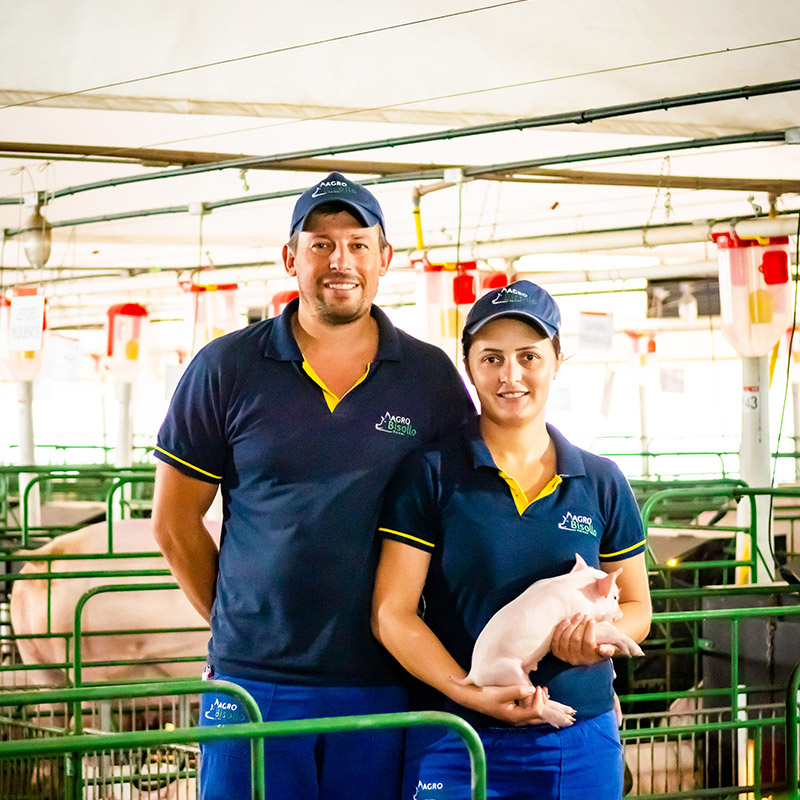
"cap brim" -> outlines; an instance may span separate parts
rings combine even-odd
[[[464,330],[470,335],[475,333],[488,323],[499,318],[505,318],[509,317],[522,319],[523,321],[535,323],[551,339],[558,334],[558,329],[554,327],[537,316],[523,311],[500,310],[481,319]]]

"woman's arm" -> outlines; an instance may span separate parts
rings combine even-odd
[[[620,591],[620,609],[624,615],[614,625],[637,642],[641,642],[649,632],[652,615],[648,580],[644,552],[625,560],[601,563],[601,567],[607,574],[621,568],[622,572],[616,580]],[[611,645],[597,645],[595,633],[595,621],[579,614],[558,624],[554,632],[551,644],[551,650],[557,658],[574,665],[596,663],[615,654],[615,648]]]
[[[383,543],[376,579],[372,610],[372,629],[375,636],[408,672],[441,692],[458,704],[514,725],[524,725],[542,722],[541,711],[547,699],[544,690],[532,686],[480,687],[458,683],[467,675],[417,613],[418,605],[430,563],[430,553],[387,538]]]

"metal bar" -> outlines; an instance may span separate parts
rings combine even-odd
[[[29,508],[28,506],[31,492],[33,488],[48,479],[48,475],[36,475],[27,482],[21,499],[22,507],[22,523],[21,546],[26,547],[28,543],[29,525]]]
[[[66,572],[31,573],[7,575],[1,577],[3,581],[12,582],[34,580],[44,580],[97,577],[171,577],[170,571],[165,568],[161,569],[95,570],[89,570]],[[29,561],[45,561],[34,556],[25,560]],[[50,562],[55,559],[46,559]],[[95,554],[101,556],[104,554]]]
[[[474,800],[486,800],[486,762],[482,743],[476,731],[460,717],[445,712],[424,711],[396,713],[240,724],[169,731],[157,730],[107,734],[100,737],[93,735],[74,735],[33,740],[0,741],[0,758],[38,754],[79,753],[110,749],[135,748],[163,745],[215,741],[230,738],[243,738],[258,739],[270,737],[425,726],[438,726],[450,728],[462,737],[469,752],[471,771],[471,795]],[[264,748],[259,748],[262,758]]]
[[[223,169],[245,167],[293,158],[309,158],[377,149],[381,149],[502,132],[571,124],[584,124],[598,120],[736,99],[741,99],[800,90],[800,79],[789,80],[660,98],[656,99],[505,121],[410,135],[316,148],[286,153],[239,158],[139,175],[134,175],[70,187],[54,192],[53,197],[67,196],[78,192],[130,183],[169,178]]]
[[[129,484],[141,484],[154,482],[154,476],[145,476],[138,475],[134,476],[125,476],[119,478],[113,482],[107,493],[107,513],[108,535],[108,553],[113,553],[113,497],[115,492],[122,487]],[[121,508],[124,514],[124,504],[121,504]]]
[[[76,730],[80,730],[81,718],[81,704],[82,700],[123,699],[152,696],[158,694],[181,695],[215,692],[231,695],[241,702],[252,725],[264,722],[257,702],[245,689],[231,682],[216,680],[185,680],[181,681],[131,685],[125,686],[115,685],[99,687],[80,687],[4,694],[0,692],[0,706],[65,702],[70,703],[77,709],[75,720]],[[255,800],[264,800],[264,753],[260,737],[251,736],[251,749],[252,795]],[[49,741],[65,742],[69,739],[85,739],[93,743],[92,747],[76,747],[71,745],[57,751],[69,756],[82,752],[115,748],[104,747],[108,739],[119,734],[110,734],[101,736],[80,734],[76,736],[49,739],[26,740],[34,744]],[[76,773],[74,791],[80,791],[81,776]],[[8,757],[6,753],[0,744],[0,757]],[[161,743],[157,742],[146,742],[144,746]]]
[[[791,673],[786,695],[786,777],[789,794],[787,800],[800,800],[800,780],[798,774],[798,743],[800,719],[798,713],[798,692],[800,688],[800,662]]]
[[[476,167],[464,167],[464,175],[468,177],[477,177],[486,172],[516,171],[559,164],[563,164],[634,156],[690,149],[699,149],[707,147],[766,142],[785,142],[785,130],[774,130],[709,138],[702,138],[658,144],[554,156]]]
[[[99,594],[115,592],[143,591],[152,590],[178,590],[178,583],[144,583],[142,584],[121,584],[96,586],[88,590],[79,598],[75,608],[73,633],[74,645],[73,684],[77,687],[81,686],[82,678],[81,653],[81,631],[82,625],[81,618],[83,609],[89,599]],[[78,722],[76,719],[76,728]]]

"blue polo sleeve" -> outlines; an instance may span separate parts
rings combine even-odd
[[[640,512],[632,490],[624,475],[613,462],[608,461],[610,482],[605,488],[605,523],[600,548],[599,557],[601,561],[614,561],[623,560],[644,552],[646,542]]]
[[[442,368],[440,385],[434,389],[437,405],[440,410],[436,435],[432,441],[439,441],[457,431],[476,417],[476,408],[467,390],[463,379],[447,356],[442,354],[444,358]]]
[[[388,485],[379,521],[379,537],[395,540],[416,548],[431,552],[441,543],[441,532],[437,502],[437,475],[429,458],[423,453],[415,452],[406,457]]]
[[[154,456],[189,476],[207,482],[217,484],[222,479],[226,459],[227,445],[225,438],[225,394],[227,386],[222,374],[223,358],[213,358],[218,349],[207,345],[190,363],[180,380],[172,397],[167,414],[158,433]]]

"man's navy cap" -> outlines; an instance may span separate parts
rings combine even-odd
[[[304,192],[296,202],[291,221],[290,236],[297,230],[303,230],[305,222],[311,212],[321,204],[333,202],[344,204],[365,227],[371,227],[379,223],[385,235],[385,227],[382,209],[374,195],[361,185],[351,181],[338,172],[332,172],[325,178]]]
[[[464,332],[471,335],[492,320],[505,317],[516,317],[536,323],[551,340],[560,331],[561,315],[557,305],[549,293],[539,286],[527,280],[522,280],[488,293],[477,300],[469,312],[464,327]]]

